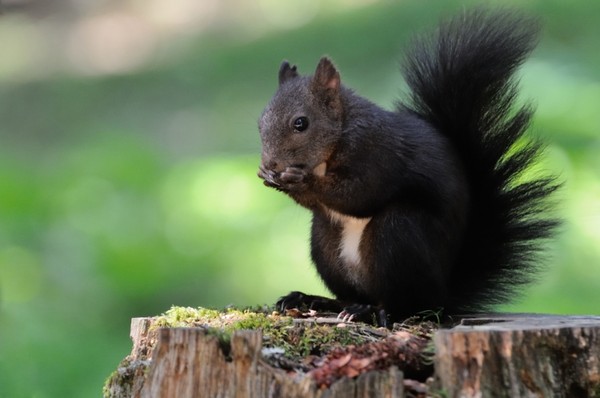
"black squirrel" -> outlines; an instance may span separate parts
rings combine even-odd
[[[411,93],[406,101],[398,103],[394,111],[384,110],[341,84],[339,74],[332,61],[323,56],[313,76],[299,76],[297,68],[284,61],[279,70],[279,87],[259,119],[262,159],[258,174],[267,186],[283,191],[312,212],[311,256],[323,281],[337,300],[293,292],[277,301],[281,310],[302,305],[338,311],[347,319],[367,319],[376,313],[380,324],[425,311],[443,308],[445,314],[487,311],[494,304],[506,302],[525,284],[531,282],[539,268],[536,257],[542,242],[551,236],[559,221],[546,214],[549,196],[559,185],[551,175],[527,179],[522,175],[538,157],[543,147],[538,140],[523,137],[533,114],[531,105],[516,107],[517,84],[513,74],[537,44],[538,22],[513,11],[476,9],[443,23],[434,35],[417,38],[406,56],[402,71]]]

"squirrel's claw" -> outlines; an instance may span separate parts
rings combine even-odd
[[[347,306],[339,313],[338,318],[345,322],[358,321],[362,321],[366,323],[376,323],[380,327],[388,327],[387,312],[383,308],[376,306],[365,304],[353,304],[348,306]]]
[[[272,170],[268,170],[261,165],[257,174],[257,176],[263,180],[264,185],[275,188],[280,188],[281,185],[274,179],[278,177],[276,172]]]

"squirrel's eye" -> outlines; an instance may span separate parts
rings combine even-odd
[[[293,126],[296,131],[301,132],[307,129],[309,125],[308,118],[304,117],[299,117],[294,120]]]

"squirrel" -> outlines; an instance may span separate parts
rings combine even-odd
[[[495,305],[510,301],[520,288],[534,279],[540,268],[537,256],[560,222],[547,212],[551,195],[560,185],[555,176],[523,176],[544,150],[541,142],[524,136],[533,115],[533,106],[515,104],[519,86],[513,74],[536,46],[539,28],[537,20],[509,10],[474,9],[442,23],[436,33],[415,39],[401,68],[409,90],[405,100],[397,103],[393,111],[384,110],[340,83],[340,73],[329,58],[321,57],[313,76],[303,76],[285,60],[278,72],[279,87],[259,118],[259,130],[262,146],[261,163],[258,174],[266,186],[282,191],[312,212],[311,257],[321,278],[336,299],[294,292],[280,298],[276,305],[281,310],[302,306],[339,312],[343,320],[376,320],[381,325],[427,311],[443,310],[444,314],[459,314],[488,311]]]

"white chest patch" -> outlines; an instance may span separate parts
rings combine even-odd
[[[360,265],[361,259],[359,248],[363,233],[366,226],[370,222],[371,218],[357,218],[345,215],[332,210],[328,209],[329,217],[335,222],[342,226],[342,234],[340,244],[340,257],[345,265],[348,267],[356,267]]]

